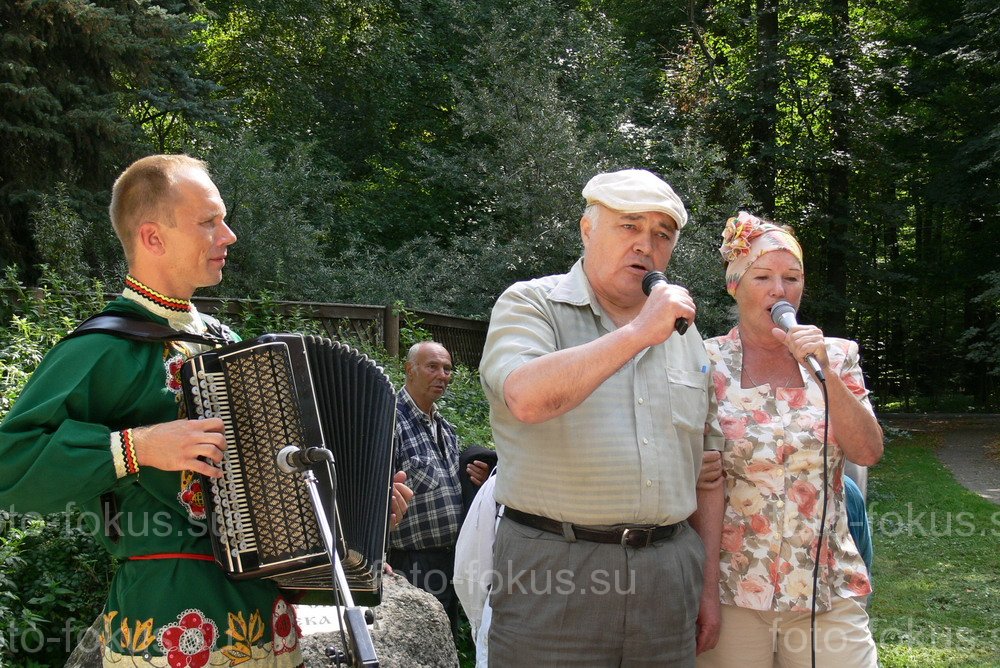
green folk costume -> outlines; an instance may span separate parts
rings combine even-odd
[[[212,558],[199,475],[138,467],[132,445],[132,428],[171,421],[184,416],[178,372],[185,358],[208,348],[183,342],[149,343],[96,333],[64,340],[49,352],[0,426],[0,504],[20,512],[52,513],[79,507],[96,537],[111,554],[124,560],[115,575],[103,615],[102,651],[104,666],[166,666],[190,668],[227,666],[291,668],[302,664],[294,610],[277,586],[268,580],[230,581]],[[177,329],[199,333],[205,330],[203,318],[188,301],[167,298],[127,276],[123,293],[104,312],[135,314]],[[120,536],[115,541],[106,534],[101,495],[114,492]]]

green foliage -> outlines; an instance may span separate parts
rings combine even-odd
[[[995,388],[1000,377],[1000,271],[986,274],[981,282],[988,287],[973,301],[987,314],[985,319],[986,327],[971,327],[962,334],[959,343],[966,349],[965,358],[992,378],[991,385]],[[995,404],[1000,398],[990,394]]]
[[[333,272],[323,250],[333,229],[322,230],[317,223],[333,219],[332,201],[336,198],[339,185],[335,176],[316,167],[316,146],[305,144],[296,147],[283,157],[272,157],[276,150],[247,134],[231,139],[214,141],[204,155],[212,169],[213,177],[227,205],[227,222],[237,235],[239,241],[231,248],[224,281],[219,287],[204,293],[238,297],[246,297],[266,292],[279,299],[316,300],[335,291]]]
[[[455,642],[460,668],[473,668],[476,664],[476,647],[471,634],[471,625],[463,614],[460,618],[459,629],[459,635]]]
[[[27,658],[42,665],[60,665],[102,609],[113,571],[112,559],[80,525],[80,516],[71,512],[48,515],[43,517],[0,512],[0,562],[3,566],[0,582],[0,622],[4,629],[0,656],[23,666]]]
[[[78,281],[88,273],[84,262],[85,222],[75,210],[66,183],[58,183],[53,194],[41,194],[37,207],[31,211],[33,237],[37,246],[39,259],[48,266],[52,275],[71,282]]]
[[[5,100],[0,119],[0,265],[17,263],[33,282],[40,258],[57,265],[77,254],[88,269],[69,263],[59,274],[110,275],[121,260],[104,213],[113,176],[134,157],[154,151],[187,151],[210,160],[238,235],[225,282],[211,294],[239,298],[267,289],[280,298],[383,304],[403,301],[415,308],[484,317],[498,294],[514,281],[565,270],[579,254],[580,188],[597,170],[642,166],[661,172],[689,205],[692,223],[683,235],[670,274],[696,294],[700,330],[713,335],[729,326],[728,305],[714,248],[723,221],[742,206],[795,226],[806,250],[807,290],[802,319],[861,342],[870,385],[879,397],[970,393],[982,408],[1000,401],[993,374],[996,312],[981,282],[998,271],[996,253],[980,252],[980,241],[1000,236],[1000,141],[1000,16],[990,0],[899,3],[814,0],[799,3],[714,1],[685,7],[631,0],[428,0],[419,3],[331,0],[159,0],[149,3],[20,0],[0,4],[0,86]],[[41,229],[78,229],[80,249]]]
[[[233,326],[243,339],[254,338],[266,333],[283,332],[296,332],[304,334],[325,335],[320,322],[307,316],[301,307],[295,306],[288,307],[279,303],[274,293],[266,289],[261,291],[256,299],[242,301],[238,303]]]
[[[982,279],[997,270],[997,254],[980,252],[979,243],[1000,233],[1000,185],[988,169],[995,164],[1000,115],[997,95],[998,11],[984,0],[956,0],[935,4],[849,3],[838,0],[811,0],[805,3],[715,3],[696,6],[671,43],[659,32],[657,42],[668,53],[664,85],[680,114],[675,122],[704,136],[721,149],[724,165],[748,184],[749,197],[708,198],[713,202],[745,207],[795,227],[804,245],[807,283],[802,320],[818,324],[828,333],[860,340],[870,387],[881,397],[970,394],[978,406],[996,405],[997,386],[977,362],[990,347],[989,327],[996,321],[996,309],[974,298],[983,291]],[[636,31],[637,2],[610,0],[611,14]],[[967,343],[978,345],[966,364]]]
[[[423,320],[414,313],[406,308],[403,300],[397,300],[393,305],[393,314],[397,316],[400,322],[399,333],[399,343],[401,355],[405,355],[414,344],[424,341],[432,340],[432,334],[423,327]]]
[[[0,286],[0,293],[4,294],[5,309],[0,314],[0,322],[6,323],[0,333],[0,417],[4,415],[46,352],[82,320],[102,308],[104,304],[104,285],[96,279],[85,285],[82,281],[68,283],[42,267],[43,277],[39,288],[29,289],[20,282],[13,267],[8,267]],[[87,287],[85,292],[74,294],[76,288]]]
[[[471,445],[481,445],[494,448],[492,433],[489,423],[489,404],[483,392],[478,371],[462,365],[456,365],[448,392],[439,403],[442,414],[455,425],[462,449]]]
[[[43,664],[60,664],[75,644],[80,632],[89,627],[101,608],[112,571],[111,559],[80,526],[78,514],[72,512],[40,517],[0,512],[0,623],[1,635],[0,658],[15,657],[19,666],[28,657]],[[0,418],[6,414],[46,352],[83,319],[104,306],[103,285],[98,281],[65,281],[44,267],[41,288],[28,289],[18,281],[13,268],[8,268],[0,288],[11,311],[3,314],[4,327],[0,331]]]
[[[667,272],[672,281],[686,287],[691,293],[697,305],[697,327],[705,338],[726,333],[735,323],[733,300],[725,289],[723,265],[718,250],[721,240],[722,222],[737,213],[730,204],[746,199],[746,184],[734,176],[725,165],[725,158],[720,149],[687,131],[674,142],[662,142],[660,150],[670,150],[671,154],[661,159],[677,165],[664,176],[685,196],[689,212],[689,221],[681,233]]]
[[[188,123],[221,120],[210,94],[214,87],[198,75],[192,58],[197,46],[189,41],[192,25],[186,11],[187,3],[174,0],[128,3],[106,0],[19,0],[0,3],[0,22],[4,33],[0,45],[0,89],[5,103],[0,108],[0,208],[0,266],[16,263],[22,268],[35,266],[39,260],[29,225],[29,213],[56,182],[66,184],[63,194],[90,224],[100,225],[105,216],[109,186],[123,165],[138,154],[165,149],[169,128]]]
[[[420,141],[405,144],[406,162],[389,164],[378,180],[358,184],[365,192],[343,216],[364,221],[381,218],[392,228],[365,235],[365,222],[354,226],[361,234],[336,265],[339,301],[386,303],[399,299],[418,308],[483,317],[501,291],[517,280],[566,271],[580,254],[579,219],[584,205],[579,190],[600,169],[649,165],[672,180],[685,200],[703,202],[702,185],[710,189],[713,204],[699,207],[698,214],[716,216],[718,196],[735,194],[740,188],[717,155],[695,155],[695,148],[713,151],[708,141],[677,131],[668,100],[659,95],[651,53],[641,45],[628,50],[620,29],[600,11],[541,0],[526,3],[476,3],[444,1],[427,6],[425,18],[433,28],[418,37],[427,41],[444,22],[452,27],[449,40],[464,45],[448,66],[438,65],[438,75],[450,81],[446,135],[423,128]],[[705,273],[715,250],[701,243],[688,245],[685,260],[698,256],[698,266],[687,271],[693,285],[722,285]]]
[[[11,575],[25,564],[23,545],[26,541],[26,531],[18,528],[8,528],[11,518],[8,512],[0,510],[0,520],[3,524],[3,530],[0,534],[0,618],[4,623],[4,627],[13,627],[19,635],[20,631],[41,619],[40,615],[24,608],[22,602],[17,579]],[[17,644],[5,633],[0,635],[0,656],[10,656]]]
[[[976,397],[970,395],[954,394],[939,394],[932,396],[922,396],[897,398],[891,396],[878,398],[879,412],[890,413],[974,413],[983,412],[983,408],[977,402]]]

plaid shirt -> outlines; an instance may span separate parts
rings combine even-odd
[[[396,469],[406,471],[407,477],[406,484],[413,490],[414,495],[402,522],[390,535],[390,544],[393,549],[410,550],[453,547],[457,539],[463,506],[463,500],[458,474],[459,465],[457,436],[453,427],[433,407],[431,417],[423,412],[404,388],[399,393],[395,436],[396,442]],[[443,442],[444,452],[437,445],[438,435]]]

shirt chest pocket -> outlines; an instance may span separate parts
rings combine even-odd
[[[407,475],[406,484],[417,494],[427,493],[436,490],[440,485],[440,478],[442,472],[438,464],[432,457],[425,455],[412,455],[406,462],[403,468]]]
[[[708,410],[708,397],[705,382],[705,374],[698,372],[681,370],[667,367],[667,374],[672,417],[672,421],[675,426],[686,431],[703,434]]]

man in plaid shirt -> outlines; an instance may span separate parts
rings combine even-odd
[[[412,584],[433,594],[442,604],[450,619],[453,633],[457,638],[458,602],[452,584],[454,549],[463,516],[463,500],[459,474],[459,451],[455,428],[439,414],[434,402],[443,395],[452,378],[451,356],[443,346],[435,342],[422,342],[412,346],[407,355],[405,386],[398,396],[396,432],[396,468],[405,472],[414,495],[403,520],[391,535],[389,561],[394,571],[407,578]],[[488,467],[476,461],[467,471],[474,484],[481,485],[489,473]]]

